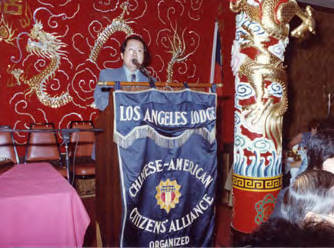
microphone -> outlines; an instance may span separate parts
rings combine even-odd
[[[137,59],[135,59],[135,58],[131,60],[133,64],[137,67],[137,69],[143,73],[149,80],[149,82],[152,88],[154,85],[154,81],[155,81],[150,74],[150,73],[143,65],[139,63]]]
[[[132,62],[137,68],[138,69],[140,70],[142,67],[141,63],[140,65],[138,61],[138,60],[134,58],[133,60],[132,58]]]

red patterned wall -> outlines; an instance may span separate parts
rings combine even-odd
[[[92,106],[94,89],[100,69],[120,66],[119,46],[126,34],[132,32],[141,34],[148,44],[152,55],[152,61],[149,71],[160,81],[166,81],[168,77],[168,68],[172,68],[174,81],[185,82],[209,82],[214,22],[217,18],[222,22],[234,23],[234,20],[224,20],[223,8],[227,7],[228,1],[210,0],[65,0],[58,1],[48,0],[1,0],[0,5],[1,14],[0,27],[0,44],[1,56],[0,65],[1,95],[2,103],[1,112],[2,119],[0,123],[10,125],[14,128],[25,129],[33,122],[54,122],[57,128],[66,128],[71,120],[95,119],[98,113]],[[226,38],[222,32],[223,52],[229,52],[232,32]],[[229,55],[226,55],[224,62],[229,72]],[[26,137],[16,135],[16,140],[22,143]],[[177,55],[177,49],[182,52]],[[228,18],[234,17],[229,13]]]

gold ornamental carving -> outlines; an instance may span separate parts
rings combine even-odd
[[[246,122],[249,126],[257,128],[257,132],[262,134],[274,143],[279,154],[282,148],[282,126],[283,114],[287,111],[288,104],[286,87],[287,79],[284,63],[284,50],[288,43],[289,27],[289,22],[294,16],[298,16],[303,22],[291,32],[291,35],[297,38],[303,38],[307,32],[315,33],[315,22],[313,18],[312,8],[308,6],[303,11],[294,0],[282,1],[284,0],[236,0],[230,2],[230,9],[237,13],[241,13],[240,21],[237,25],[241,31],[238,34],[238,42],[235,41],[232,49],[240,51],[248,51],[239,56],[239,64],[233,73],[241,80],[246,78],[246,81],[254,91],[255,98],[254,101],[243,107],[243,114]],[[277,85],[281,89],[281,93],[280,97],[274,97],[267,84]]]
[[[110,37],[113,34],[118,31],[124,32],[127,36],[133,33],[133,32],[132,28],[127,24],[133,23],[134,22],[124,20],[124,16],[125,14],[129,14],[128,7],[129,3],[127,1],[123,3],[119,6],[123,9],[121,15],[114,19],[113,19],[112,23],[105,27],[103,31],[99,33],[98,37],[94,44],[94,46],[91,51],[90,53],[89,60],[93,62],[96,62],[96,60],[99,54],[101,49],[105,43]]]

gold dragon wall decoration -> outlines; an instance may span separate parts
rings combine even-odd
[[[129,14],[128,8],[129,4],[129,2],[128,1],[121,3],[120,8],[124,11],[122,11],[121,15],[113,19],[112,23],[107,26],[103,31],[99,33],[98,37],[94,44],[94,46],[91,51],[90,53],[89,60],[93,62],[95,62],[98,56],[101,49],[105,43],[110,37],[113,34],[118,31],[123,32],[127,35],[129,35],[133,33],[133,29],[127,24],[134,23],[131,21],[126,21],[124,18],[125,14]]]
[[[260,194],[260,198],[256,200],[255,192],[273,192],[277,194],[282,185],[281,177],[282,169],[282,126],[283,116],[288,107],[287,92],[287,79],[284,61],[284,53],[289,41],[289,22],[294,16],[298,16],[302,22],[297,28],[291,31],[291,35],[297,38],[303,38],[307,32],[315,33],[315,22],[313,18],[312,9],[308,6],[304,11],[300,8],[295,0],[231,0],[230,9],[236,13],[236,34],[232,49],[232,70],[235,77],[235,114],[233,184],[235,191],[240,193],[234,198],[238,207],[245,200],[250,207],[265,196]],[[248,232],[258,224],[266,220],[262,214],[258,212],[256,218],[250,216],[248,230],[241,230],[247,225],[234,221],[234,226],[240,231]],[[255,183],[249,188],[246,182],[248,180],[252,181],[260,178],[264,180],[263,184]],[[243,209],[235,208],[236,214]]]
[[[173,33],[172,37],[168,36],[167,38],[169,42],[170,48],[169,52],[172,56],[169,62],[168,61],[167,72],[167,84],[173,82],[173,73],[174,75],[173,68],[174,64],[183,62],[184,61],[196,51],[196,49],[190,52],[186,53],[187,46],[184,37],[184,35],[186,31],[186,28],[183,30],[181,38],[180,36],[177,32],[177,28],[173,29],[172,27]]]
[[[66,52],[64,48],[68,46],[60,40],[60,36],[53,33],[48,33],[43,30],[43,25],[40,20],[36,22],[28,35],[28,40],[26,50],[29,54],[33,54],[50,61],[48,65],[39,73],[28,78],[25,74],[24,70],[20,68],[13,68],[10,72],[15,78],[17,85],[25,84],[29,86],[29,90],[25,93],[25,97],[35,93],[41,103],[52,108],[58,108],[70,103],[73,99],[68,90],[68,89],[60,94],[58,92],[56,96],[50,95],[47,90],[47,85],[53,78],[61,63],[61,59],[67,57]],[[104,44],[109,38],[113,34],[118,31],[123,32],[128,35],[134,32],[128,24],[133,22],[124,20],[124,15],[129,14],[128,7],[129,4],[127,0],[119,6],[123,11],[120,16],[113,19],[112,23],[106,27],[99,34],[89,55],[89,61],[95,63],[100,51]],[[94,107],[93,103],[90,107]]]
[[[66,57],[66,52],[63,50],[66,46],[57,35],[43,31],[43,26],[41,22],[37,20],[30,32],[26,48],[26,51],[30,54],[34,54],[44,59],[48,59],[50,62],[41,72],[29,78],[26,77],[23,69],[19,68],[12,69],[11,73],[15,78],[19,86],[22,83],[27,84],[30,89],[25,95],[26,96],[35,93],[41,103],[52,108],[58,108],[72,101],[72,97],[70,96],[68,91],[62,93],[56,96],[51,96],[47,91],[47,85],[54,76],[60,65],[62,57]]]

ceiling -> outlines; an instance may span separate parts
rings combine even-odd
[[[334,8],[334,0],[298,0],[296,1],[306,3],[308,4],[320,6],[330,8]]]

